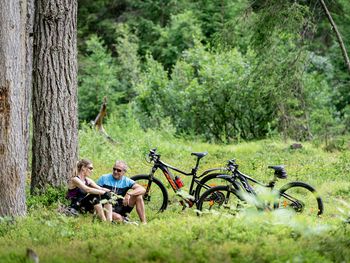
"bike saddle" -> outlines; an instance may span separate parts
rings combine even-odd
[[[208,152],[194,152],[190,154],[193,155],[194,155],[198,157],[199,159],[202,158],[208,154]]]
[[[275,166],[268,166],[268,168],[270,168],[274,170],[275,172],[275,176],[281,179],[283,179],[287,178],[287,173],[283,165],[279,165]]]

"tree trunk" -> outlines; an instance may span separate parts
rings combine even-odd
[[[27,0],[27,10],[26,33],[26,74],[27,72],[26,79],[26,88],[25,103],[28,110],[26,119],[30,119],[31,108],[32,90],[32,86],[33,52],[33,33],[34,11],[34,0]],[[26,141],[26,148],[29,149],[30,139],[30,121],[28,121],[26,127],[24,131],[26,138],[25,143]],[[28,172],[30,170],[28,158],[29,156],[27,153],[26,157],[27,167]]]
[[[65,185],[73,173],[76,165],[78,147],[77,94],[77,50],[76,46],[77,22],[77,0],[36,0],[35,5],[34,38],[33,91],[33,123],[32,170],[31,193],[44,193],[48,186],[59,187]]]
[[[28,89],[26,78],[28,74],[26,64],[26,43],[27,1],[0,1],[0,187],[0,216],[21,216],[26,214],[25,191],[28,145],[26,141],[28,133],[29,121],[28,117],[29,113],[28,103],[27,99]]]

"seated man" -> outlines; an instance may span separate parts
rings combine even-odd
[[[124,200],[118,199],[117,203],[113,207],[113,220],[119,221],[123,221],[125,218],[127,213],[130,213],[136,204],[136,210],[140,219],[142,223],[146,223],[145,209],[144,207],[143,194],[145,193],[145,189],[134,181],[124,175],[127,170],[127,164],[123,161],[117,160],[114,165],[112,174],[107,174],[103,175],[98,179],[97,184],[104,188],[109,189],[118,195],[124,196]],[[130,191],[128,190],[133,189]]]

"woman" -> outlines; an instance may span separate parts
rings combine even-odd
[[[68,184],[68,191],[67,196],[71,201],[71,207],[79,211],[84,212],[92,212],[95,210],[97,214],[102,221],[112,221],[112,205],[108,203],[104,204],[104,208],[100,202],[101,199],[109,199],[110,197],[109,192],[111,191],[109,189],[103,188],[97,185],[92,179],[88,178],[91,174],[93,170],[92,162],[86,159],[83,159],[77,162],[77,176],[71,178]]]

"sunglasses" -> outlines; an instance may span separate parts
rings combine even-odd
[[[95,168],[91,167],[86,167],[90,170],[93,170]]]
[[[126,171],[121,169],[115,168],[113,168],[113,171],[117,171],[119,173],[124,171]]]

